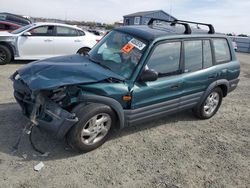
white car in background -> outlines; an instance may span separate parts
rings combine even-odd
[[[12,59],[19,60],[35,60],[64,55],[68,55],[77,53],[85,55],[101,38],[101,36],[97,36],[93,34],[83,30],[77,27],[64,24],[54,23],[35,23],[22,27],[12,32],[0,32],[0,64],[4,64],[9,63]]]

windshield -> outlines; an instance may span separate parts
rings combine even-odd
[[[33,26],[33,24],[29,24],[31,25],[27,25],[18,29],[11,32],[13,34],[18,34]]]
[[[126,79],[130,78],[136,66],[140,60],[144,51],[146,48],[146,42],[140,39],[134,37],[128,34],[123,33],[116,31],[112,31],[100,41],[95,48],[90,51],[89,55],[89,59],[112,71],[118,74]]]

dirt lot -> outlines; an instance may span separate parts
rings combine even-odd
[[[50,152],[49,157],[42,157],[32,149],[27,136],[21,141],[18,152],[12,155],[11,149],[22,129],[27,122],[22,115],[19,106],[15,103],[12,93],[12,86],[8,78],[17,68],[23,66],[22,61],[0,67],[0,187],[116,187],[230,187],[250,187],[250,61],[250,55],[238,54],[242,66],[241,79],[238,88],[225,99],[217,115],[208,121],[196,120],[189,111],[180,113],[157,121],[135,127],[131,127],[118,132],[105,144],[101,148],[86,154],[76,154],[61,142],[55,140],[43,132],[36,131],[35,143],[42,149]],[[33,171],[33,166],[39,163],[41,160],[46,166],[39,172]]]

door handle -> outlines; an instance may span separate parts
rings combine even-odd
[[[51,39],[46,39],[43,41],[48,42],[54,41]]]
[[[81,42],[81,40],[74,40],[74,42]]]

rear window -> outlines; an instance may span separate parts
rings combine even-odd
[[[65,27],[57,26],[57,36],[78,36],[78,34],[77,30],[71,28]]]
[[[203,69],[202,68],[202,41],[200,40],[196,40],[198,41],[186,41],[184,42],[185,58],[185,72],[192,72]]]
[[[221,63],[230,61],[231,60],[231,56],[227,40],[225,39],[213,39],[213,41],[215,52],[215,58],[217,63]]]
[[[209,40],[204,40],[203,43],[203,68],[208,68],[212,66],[213,65],[212,61],[213,63],[212,56],[210,42]]]

